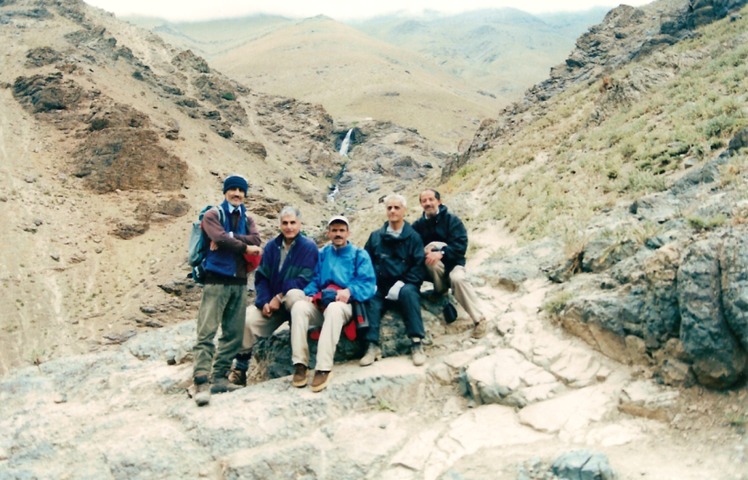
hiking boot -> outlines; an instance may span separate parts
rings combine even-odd
[[[247,372],[236,368],[232,368],[229,373],[228,378],[229,383],[243,387],[246,387],[247,383]]]
[[[472,335],[471,333],[472,338],[477,339],[483,338],[488,332],[488,323],[486,319],[483,319],[478,322],[474,324]]]
[[[211,394],[211,390],[209,380],[207,376],[198,376],[194,378],[194,393],[193,397],[198,407],[204,406],[209,403]]]
[[[414,366],[420,366],[424,364],[426,360],[426,356],[424,352],[422,342],[418,341],[411,344],[411,355]]]
[[[367,366],[372,364],[376,361],[381,359],[382,355],[381,348],[375,343],[369,343],[367,350],[364,356],[360,359],[359,366]]]
[[[306,386],[308,382],[307,373],[307,366],[300,363],[294,364],[294,372],[292,380],[292,385],[298,388],[302,388]]]
[[[213,394],[217,394],[235,391],[242,388],[242,386],[230,383],[228,378],[222,376],[215,379],[209,391]]]
[[[325,389],[331,376],[331,371],[315,371],[314,376],[312,381],[311,390],[314,392],[319,392]]]

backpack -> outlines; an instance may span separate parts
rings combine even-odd
[[[213,208],[217,209],[219,214],[219,218],[222,224],[224,221],[224,213],[223,208],[207,205],[200,212],[197,220],[193,222],[188,245],[188,262],[190,266],[195,267],[200,266],[205,259],[208,247],[210,242],[207,236],[201,227],[202,220],[206,212]]]

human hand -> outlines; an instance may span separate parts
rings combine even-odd
[[[425,263],[430,266],[436,264],[442,260],[444,256],[443,252],[439,251],[431,251],[426,254],[425,259]]]
[[[267,304],[272,312],[277,311],[281,306],[282,302],[278,295],[276,295]]]
[[[351,294],[350,290],[346,288],[346,289],[337,290],[335,300],[340,302],[347,303],[348,303],[351,296]]]

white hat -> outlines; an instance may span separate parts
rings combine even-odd
[[[348,219],[344,216],[340,215],[336,216],[333,216],[328,222],[328,227],[334,223],[345,223],[347,227],[351,227],[350,226]]]

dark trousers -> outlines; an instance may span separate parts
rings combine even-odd
[[[407,335],[411,338],[415,337],[419,338],[423,338],[425,334],[421,312],[419,289],[416,285],[410,284],[405,284],[401,289],[399,293],[398,300],[392,301],[384,299],[386,292],[383,294],[378,291],[367,303],[367,312],[369,319],[369,327],[365,337],[366,342],[380,343],[380,331],[381,319],[383,315],[388,309],[393,308],[397,309],[403,317]]]

